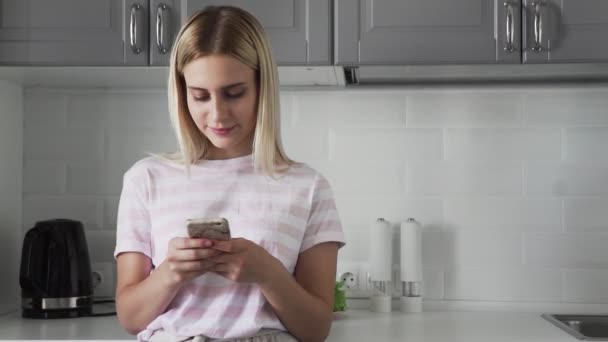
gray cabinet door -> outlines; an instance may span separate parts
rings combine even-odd
[[[0,64],[10,65],[148,65],[148,0],[0,0]],[[139,47],[139,51],[130,47],[130,32],[138,34],[134,41]],[[136,21],[131,29],[131,17]],[[133,7],[133,16],[130,15]]]
[[[331,11],[330,0],[184,0],[186,17],[203,8],[210,5],[230,5],[242,8],[254,15],[262,24],[269,38],[276,61],[280,65],[331,65],[331,36],[330,15]]]
[[[173,43],[181,24],[180,17],[181,4],[180,0],[150,0],[150,5],[149,34],[150,40],[149,44],[150,48],[150,65],[155,66],[168,66],[170,58],[171,50]]]
[[[579,62],[608,62],[608,54],[608,1],[604,0],[546,0],[538,1],[524,0],[524,18],[525,24],[523,32],[524,47],[523,56],[524,63],[556,63]]]
[[[518,0],[457,0],[335,0],[335,62],[342,65],[353,64],[458,64],[481,63],[520,63],[521,56],[519,44],[521,11]],[[507,38],[507,16],[510,21],[510,32],[514,44],[512,52],[504,50]],[[512,7],[506,8],[504,2],[512,2]]]

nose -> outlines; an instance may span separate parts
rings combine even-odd
[[[212,98],[210,111],[209,112],[209,119],[214,122],[222,122],[223,120],[229,113],[228,106],[225,100],[220,97],[216,96],[217,97]]]

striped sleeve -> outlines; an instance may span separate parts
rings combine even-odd
[[[121,252],[140,252],[152,259],[150,220],[147,204],[146,177],[140,174],[139,176],[132,168],[123,176],[123,186],[119,203],[117,221],[116,247],[114,253],[115,259]]]
[[[337,242],[340,248],[345,245],[344,235],[330,185],[329,183],[321,174],[317,173],[311,189],[311,208],[302,244],[300,249],[300,253],[318,244],[326,242]]]

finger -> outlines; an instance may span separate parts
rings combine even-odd
[[[192,248],[190,249],[181,249],[174,252],[174,256],[173,260],[178,261],[191,261],[207,259],[218,256],[223,252],[213,249],[201,248]]]
[[[214,264],[214,265],[210,267],[210,270],[216,273],[221,274],[227,274],[231,273],[232,267],[232,265],[228,264]]]
[[[219,252],[221,253],[217,255],[209,258],[211,259],[208,259],[216,264],[228,264],[233,263],[234,260],[236,256],[235,254],[225,253]]]
[[[217,250],[229,253],[230,252],[234,249],[232,249],[233,240],[227,240],[225,241],[216,241],[215,240],[214,245],[212,248]]]
[[[193,261],[175,262],[170,265],[170,269],[175,272],[186,273],[205,271],[211,270],[216,264],[208,260],[203,260],[201,261]]]
[[[214,243],[212,240],[195,238],[184,238],[178,237],[171,240],[175,249],[180,249],[203,248],[208,248],[212,247]]]

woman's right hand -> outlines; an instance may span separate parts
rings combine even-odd
[[[168,276],[169,285],[178,286],[189,280],[202,275],[214,266],[214,263],[208,260],[208,258],[224,253],[211,248],[215,244],[212,240],[192,238],[175,237],[169,241],[167,255],[164,263]]]

